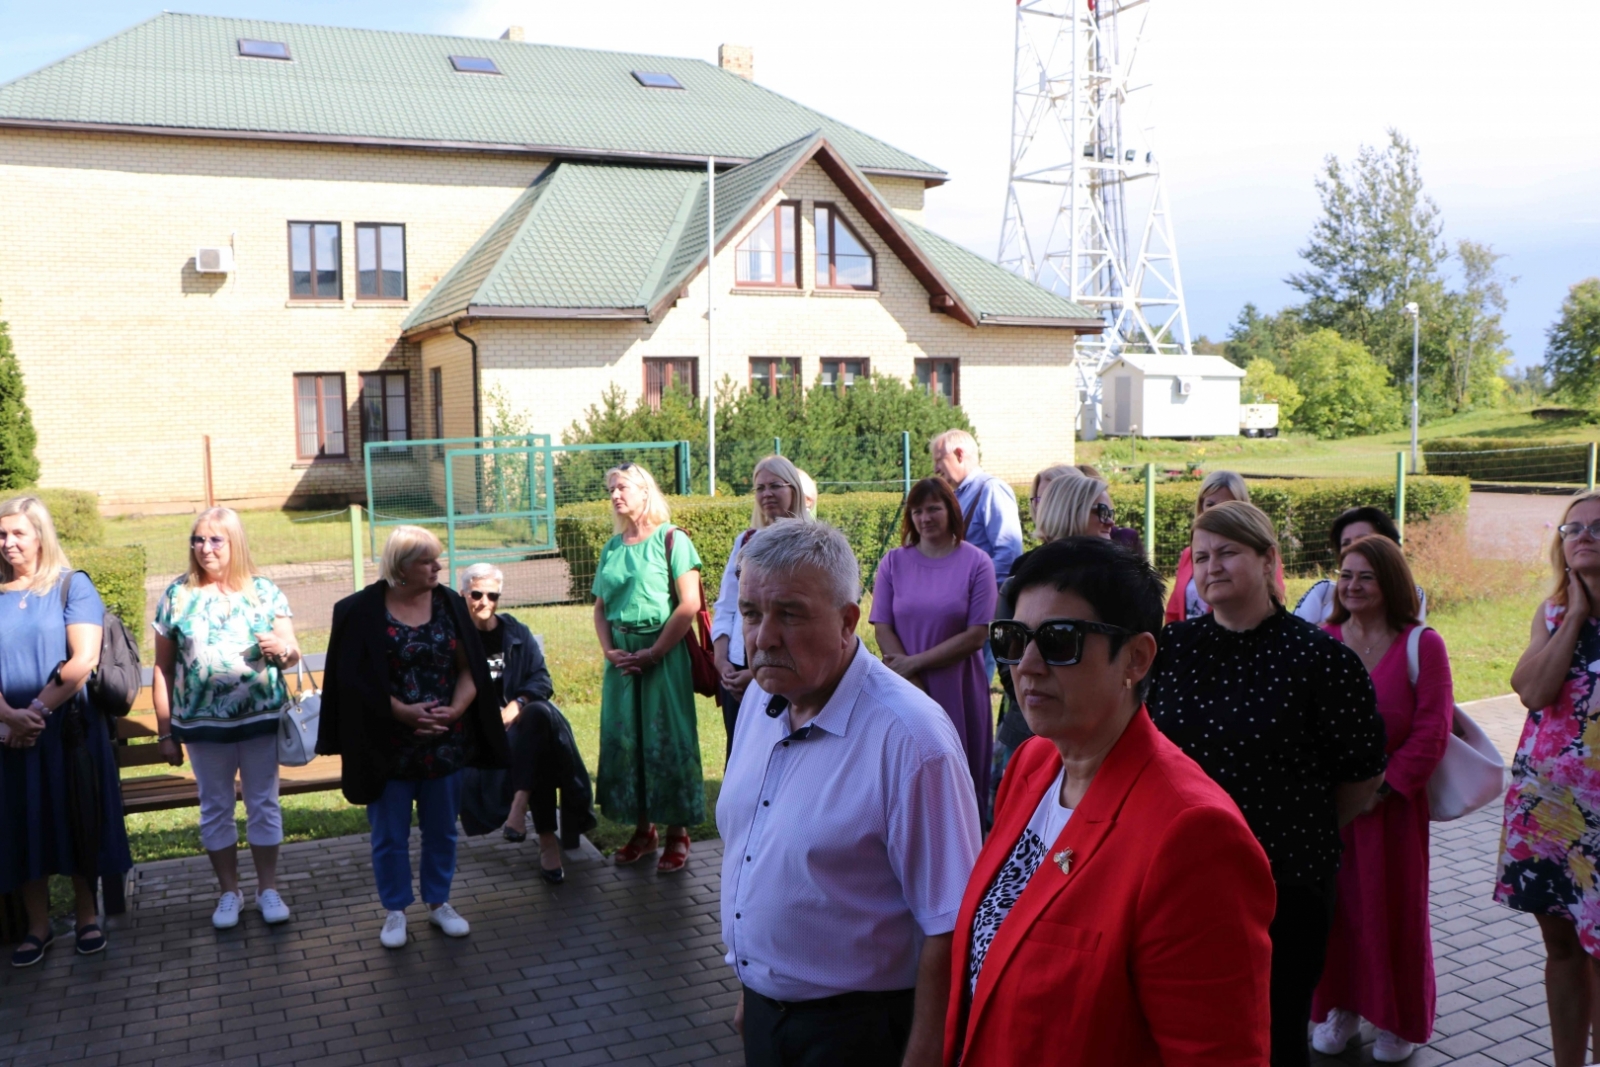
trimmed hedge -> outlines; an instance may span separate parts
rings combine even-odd
[[[104,538],[104,529],[95,493],[81,490],[29,488],[13,495],[32,495],[38,497],[50,512],[59,540],[67,547],[82,545],[100,545]]]
[[[118,546],[75,547],[68,550],[69,559],[74,567],[87,573],[93,581],[107,608],[121,618],[137,640],[145,625],[146,591],[146,557],[143,545]]]
[[[1423,442],[1421,448],[1429,474],[1464,477],[1479,481],[1584,484],[1587,478],[1589,447],[1587,442],[1540,446],[1518,438],[1442,438]]]

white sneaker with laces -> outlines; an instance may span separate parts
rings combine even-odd
[[[212,916],[213,927],[220,930],[235,928],[238,924],[242,902],[241,896],[234,892],[225,892],[221,896]]]
[[[458,914],[448,902],[430,910],[429,922],[440,928],[443,933],[451,937],[466,937],[470,931],[470,927],[467,921]]]
[[[1312,1038],[1312,1046],[1317,1052],[1327,1055],[1340,1055],[1359,1031],[1360,1017],[1353,1012],[1342,1009],[1332,1009],[1325,1020],[1314,1028]]]
[[[407,919],[404,911],[388,911],[380,937],[381,944],[385,947],[391,949],[397,949],[403,947],[407,941]]]
[[[1389,1032],[1379,1030],[1372,1050],[1373,1060],[1382,1063],[1399,1063],[1409,1058],[1416,1050],[1415,1044],[1404,1040]]]
[[[275,889],[266,889],[258,891],[257,897],[258,908],[264,922],[268,924],[277,924],[285,922],[290,918],[290,909]]]

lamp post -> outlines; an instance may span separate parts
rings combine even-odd
[[[1419,411],[1418,396],[1419,365],[1420,312],[1418,303],[1412,301],[1405,305],[1405,312],[1413,318],[1414,327],[1413,334],[1413,357],[1411,413],[1411,474],[1417,474],[1419,466],[1418,443],[1418,415]]]

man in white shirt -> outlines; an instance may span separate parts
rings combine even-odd
[[[723,941],[744,989],[735,1020],[744,1037],[747,1067],[792,1065],[936,1067],[942,1060],[942,1031],[950,978],[951,933],[980,844],[977,806],[961,743],[946,713],[924,693],[871,657],[858,640],[860,568],[842,533],[821,523],[779,523],[757,533],[742,550],[740,601],[748,663],[756,676],[744,699],[716,813],[725,851],[721,889]]]

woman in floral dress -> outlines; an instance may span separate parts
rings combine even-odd
[[[1600,497],[1593,491],[1577,495],[1569,505],[1550,552],[1555,586],[1534,617],[1530,642],[1512,675],[1512,686],[1530,712],[1512,766],[1512,783],[1505,802],[1503,842],[1494,899],[1536,917],[1547,949],[1546,990],[1555,1067],[1573,1067],[1590,1062],[1585,1050],[1591,1028],[1600,1022],[1590,1007],[1600,994],[1600,884],[1595,875],[1600,848],[1600,634]]]

